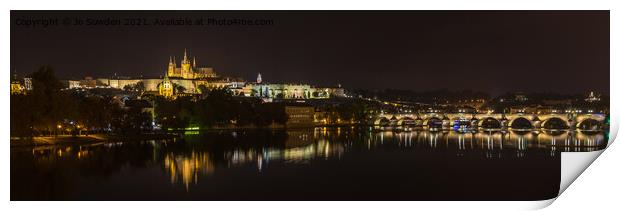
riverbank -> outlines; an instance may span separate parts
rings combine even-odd
[[[132,141],[155,140],[162,140],[175,138],[180,136],[173,134],[150,134],[128,135],[120,135],[98,134],[92,134],[87,136],[85,135],[75,136],[69,135],[49,136],[45,136],[22,138],[11,137],[11,147],[32,147],[37,146],[60,145],[88,144],[102,142],[125,142]]]
[[[506,132],[510,131],[521,132],[543,132],[541,131],[550,132],[575,131],[589,133],[605,131],[603,130],[580,130],[562,129],[558,130],[540,129],[511,129],[513,128],[503,129],[499,128],[495,129],[464,129],[456,130],[452,128],[437,128],[409,127],[404,128],[396,127],[381,127],[366,125],[322,125],[324,126],[272,127],[259,128],[255,127],[250,128],[238,127],[234,128],[232,127],[212,128],[200,130],[172,130],[165,134],[160,133],[129,135],[97,134],[74,136],[69,135],[49,136],[43,136],[23,138],[11,137],[11,147],[31,147],[42,146],[65,145],[73,145],[88,144],[106,142],[123,142],[153,140],[167,140],[175,138],[183,138],[187,135],[196,135],[205,132],[216,132],[252,130],[305,130],[318,128],[322,129],[349,128],[363,128],[367,130],[378,132],[396,132],[394,133],[417,131],[455,131],[467,133],[476,132]]]

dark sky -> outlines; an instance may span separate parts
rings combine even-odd
[[[610,80],[609,11],[449,11],[401,11],[385,12],[377,11],[333,12],[321,11],[257,11],[145,12],[129,11],[121,12],[11,11],[11,68],[21,74],[33,72],[42,64],[54,66],[60,78],[81,78],[85,76],[105,77],[115,73],[128,76],[158,76],[163,74],[170,56],[176,56],[179,61],[185,47],[191,56],[197,56],[198,64],[214,67],[217,73],[254,80],[258,72],[262,73],[264,82],[300,82],[322,85],[342,84],[346,88],[431,90],[442,89],[459,90],[468,89],[496,94],[508,91],[575,93],[593,90],[608,94]],[[130,18],[145,18],[149,23],[158,18],[217,18],[272,19],[273,25],[266,26],[62,26],[64,18]],[[17,20],[49,18],[59,18],[60,26],[32,27],[17,25]]]

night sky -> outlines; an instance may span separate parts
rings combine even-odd
[[[176,56],[179,64],[185,47],[191,56],[196,56],[198,65],[212,66],[221,75],[241,77],[252,82],[260,71],[266,82],[298,82],[331,86],[342,84],[345,88],[382,89],[388,88],[421,91],[442,89],[457,90],[467,89],[497,94],[507,91],[581,93],[592,90],[608,94],[610,80],[609,11],[492,11],[488,12],[460,11],[443,12],[439,11],[350,12],[304,11],[187,12],[73,12],[11,11],[11,70],[16,69],[18,74],[32,73],[41,65],[48,64],[55,68],[59,77],[78,79],[85,76],[106,77],[115,74],[129,76],[161,76],[166,69],[169,56]],[[273,25],[265,26],[57,26],[35,28],[15,25],[17,19],[48,17],[111,18],[145,18],[149,20],[156,18],[220,18],[273,19]]]

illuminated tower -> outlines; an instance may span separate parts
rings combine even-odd
[[[184,56],[184,57],[181,64],[181,77],[184,78],[188,79],[193,78],[192,76],[192,72],[191,63],[187,56],[187,52],[185,49]]]
[[[256,82],[258,84],[262,83],[262,78],[260,72],[257,77]]]
[[[162,82],[158,85],[159,93],[161,95],[165,97],[172,97],[173,93],[173,86],[170,80],[169,80],[167,72],[166,73]]]
[[[18,79],[17,80],[17,75],[15,72],[13,75],[13,80],[11,81],[10,88],[11,94],[21,94],[23,90],[23,88]]]
[[[168,63],[168,68],[167,75],[174,76],[175,76],[175,69],[176,65],[172,58],[173,57],[170,57],[169,64]]]

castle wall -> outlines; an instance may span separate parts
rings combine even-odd
[[[180,86],[182,86],[186,89],[185,93],[196,93],[197,87],[195,82],[193,81],[195,80],[181,79],[170,79],[171,82]]]
[[[132,85],[137,83],[141,80],[139,79],[111,79],[107,80],[107,85],[113,88],[122,89],[127,85]],[[97,79],[97,81],[102,82],[102,84],[106,84],[105,81],[106,80]]]
[[[143,84],[144,84],[146,92],[147,91],[158,91],[158,84],[162,82],[164,80],[162,79],[142,79]]]

